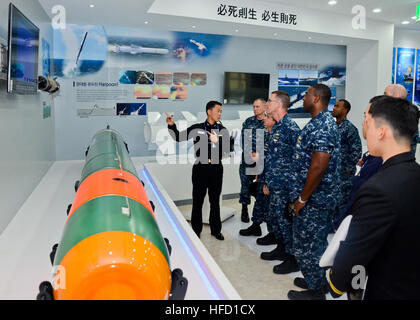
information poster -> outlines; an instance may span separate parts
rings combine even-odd
[[[408,93],[407,100],[413,101],[414,78],[415,64],[415,58],[416,50],[409,48],[398,48],[397,54],[397,58],[396,83],[403,85],[406,89]]]
[[[416,64],[417,64],[416,69],[416,73],[415,90],[414,98],[414,102],[420,109],[420,49],[417,49],[417,53]]]

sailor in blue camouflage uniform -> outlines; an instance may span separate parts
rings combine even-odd
[[[333,218],[334,219],[338,218],[342,210],[344,210],[350,198],[353,186],[353,178],[356,172],[356,166],[362,155],[362,145],[358,130],[347,118],[347,116],[351,109],[351,105],[346,99],[340,99],[335,105],[332,114],[336,119],[340,135],[341,153],[341,168],[340,172],[341,186],[341,199]]]
[[[274,119],[268,116],[264,116],[264,140],[261,139],[261,135],[257,134],[257,144],[262,143],[264,144],[264,154],[262,159],[259,155],[255,158],[257,165],[262,161],[263,167],[260,173],[256,177],[256,188],[255,201],[252,213],[252,225],[245,229],[240,230],[239,234],[243,236],[261,236],[262,231],[260,226],[263,222],[267,222],[268,209],[270,201],[269,195],[265,195],[263,191],[265,171],[267,158],[268,143],[272,128],[275,123]],[[274,235],[268,223],[267,227],[269,232],[267,236],[257,239],[257,244],[262,245],[268,245],[275,244]]]
[[[294,211],[293,224],[293,250],[299,267],[304,277],[294,279],[294,285],[307,290],[301,291],[290,290],[287,297],[292,300],[325,300],[325,293],[327,289],[325,270],[319,266],[319,261],[328,244],[327,240],[328,232],[331,226],[331,217],[337,204],[338,195],[340,195],[340,139],[337,124],[328,110],[331,93],[330,89],[321,83],[310,87],[304,98],[304,109],[311,114],[312,118],[302,131],[297,142],[293,161],[294,167],[294,172],[290,197]]]
[[[292,248],[292,221],[285,219],[284,211],[289,202],[290,184],[293,156],[297,140],[300,130],[296,123],[287,115],[290,102],[290,98],[287,93],[280,91],[275,91],[271,95],[268,101],[268,113],[276,121],[271,134],[268,145],[267,161],[265,171],[265,193],[270,195],[269,211],[267,224],[272,228],[276,240],[277,246],[272,252],[263,252],[260,257],[264,260],[279,260],[284,261],[282,264],[274,266],[273,272],[279,274],[284,274],[294,271],[289,271],[287,260],[294,259]]]
[[[256,175],[255,164],[252,158],[252,154],[257,152],[257,148],[256,141],[258,129],[264,130],[264,120],[266,108],[266,101],[262,98],[261,98],[254,101],[253,105],[254,115],[245,120],[242,126],[241,135],[242,159],[239,168],[239,172],[241,183],[240,197],[239,201],[242,205],[241,221],[246,223],[249,222],[248,206],[251,202],[251,197],[249,191],[249,187],[253,181]]]

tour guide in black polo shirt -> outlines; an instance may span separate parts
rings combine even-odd
[[[192,172],[193,194],[193,202],[191,218],[192,228],[199,238],[202,230],[202,208],[205,196],[208,190],[210,205],[210,216],[209,218],[211,233],[217,240],[224,240],[221,230],[220,208],[219,201],[222,187],[223,173],[222,159],[230,155],[230,136],[228,131],[220,122],[222,111],[222,104],[216,101],[209,101],[206,106],[207,120],[203,123],[198,123],[191,126],[184,131],[179,132],[174,122],[174,118],[167,113],[167,122],[169,132],[173,139],[179,142],[186,141],[190,139],[194,139],[194,147],[196,160]]]

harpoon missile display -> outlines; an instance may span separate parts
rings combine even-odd
[[[53,284],[46,282],[41,283],[37,299],[74,300],[125,300],[134,299],[139,300],[184,299],[188,282],[180,269],[170,270],[170,242],[163,238],[154,215],[154,205],[149,200],[144,187],[130,158],[127,146],[120,134],[108,128],[95,134],[86,154],[86,160],[80,180],[75,184],[76,195],[72,204],[68,209],[68,215],[60,243],[54,246],[50,256],[54,272]]]

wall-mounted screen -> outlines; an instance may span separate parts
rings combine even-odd
[[[33,94],[37,92],[38,64],[39,38],[39,28],[37,27],[28,19],[11,3],[9,6],[9,27],[8,42],[9,46],[8,63],[8,92],[24,94]]]
[[[224,104],[252,104],[256,99],[261,98],[267,99],[269,95],[270,74],[247,73],[233,72],[225,72],[224,85]]]

